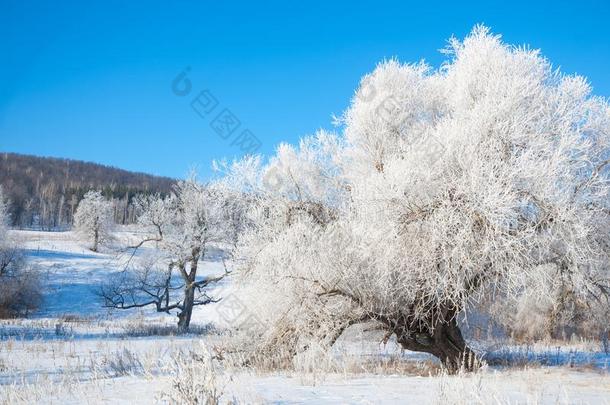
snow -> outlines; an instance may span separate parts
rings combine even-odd
[[[134,236],[128,229],[116,233],[117,244],[100,253],[90,252],[72,232],[10,231],[24,242],[31,265],[41,270],[46,284],[42,309],[27,320],[0,320],[0,403],[106,403],[125,404],[162,402],[162,394],[172,387],[172,365],[178,355],[203,345],[212,348],[223,340],[223,335],[215,333],[230,323],[219,304],[195,308],[192,333],[179,337],[169,332],[176,321],[175,315],[159,314],[150,309],[123,311],[104,309],[95,289],[122,269],[126,259],[118,246]],[[240,403],[316,404],[493,403],[572,403],[608,404],[610,396],[609,356],[601,352],[595,342],[585,342],[562,348],[546,345],[523,347],[506,345],[495,353],[499,356],[524,358],[532,364],[527,367],[490,367],[478,373],[455,376],[438,374],[435,361],[426,355],[402,351],[392,341],[383,346],[375,333],[356,329],[339,340],[331,355],[343,369],[275,373],[242,369],[226,369],[222,371],[224,400],[235,398]],[[203,265],[203,274],[217,274],[223,271],[220,252],[214,252]],[[218,286],[214,292],[218,296],[231,296],[233,285],[228,281]],[[563,359],[548,366],[539,360],[545,358]]]

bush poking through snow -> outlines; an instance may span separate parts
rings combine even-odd
[[[0,318],[9,318],[27,316],[39,307],[42,299],[41,282],[38,272],[27,266],[23,252],[11,244],[6,244],[0,247]]]
[[[0,318],[8,318],[13,317],[26,316],[38,307],[41,301],[41,283],[37,272],[27,266],[24,254],[15,241],[10,240],[7,228],[8,220],[8,202],[4,199],[2,190],[0,187]]]
[[[139,373],[143,373],[144,368],[137,354],[125,348],[122,351],[115,353],[115,355],[106,360],[106,366],[110,374],[116,377],[121,376],[138,374]]]
[[[224,385],[221,380],[218,368],[211,354],[201,345],[202,350],[185,354],[181,353],[175,360],[172,366],[172,371],[171,389],[161,395],[161,400],[166,401],[172,404],[201,405],[219,405],[224,393]]]

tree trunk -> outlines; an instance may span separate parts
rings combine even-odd
[[[184,301],[182,310],[178,316],[179,317],[178,328],[181,333],[188,332],[195,300],[195,283],[198,267],[198,262],[200,258],[200,254],[201,250],[198,248],[192,249],[190,260],[190,270],[187,274],[184,263],[181,265],[180,270],[185,282],[184,297]]]
[[[179,320],[178,324],[178,328],[181,333],[184,333],[188,332],[192,314],[194,304],[195,288],[192,283],[187,283],[185,287],[184,294],[184,298],[183,309],[178,315]]]
[[[92,250],[93,252],[97,252],[98,251],[99,235],[99,231],[97,227],[96,227],[94,231],[94,242]]]
[[[463,369],[467,371],[472,371],[481,366],[480,362],[476,355],[466,344],[455,318],[453,318],[449,321],[441,322],[437,324],[432,332],[426,331],[422,331],[414,333],[398,335],[398,341],[404,349],[421,352],[425,352],[433,355],[438,358],[449,373],[453,374]]]

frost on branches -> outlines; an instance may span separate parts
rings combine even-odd
[[[394,60],[382,63],[364,79],[341,120],[342,134],[322,133],[302,140],[298,148],[282,144],[268,166],[251,157],[233,165],[226,181],[250,194],[249,226],[239,240],[237,251],[242,298],[262,322],[247,333],[256,354],[283,361],[318,345],[329,347],[352,323],[373,322],[406,349],[433,354],[451,371],[478,364],[460,331],[456,318],[467,306],[482,299],[511,300],[533,288],[541,296],[558,280],[576,301],[607,308],[610,220],[609,170],[610,110],[605,100],[592,96],[584,78],[560,74],[536,51],[507,45],[483,27],[478,27],[462,42],[451,39],[446,63],[436,71],[424,64],[401,64]]]
[[[155,246],[159,256],[150,258],[138,267],[130,269],[111,284],[104,286],[101,292],[107,307],[126,309],[148,306],[155,306],[158,312],[178,311],[178,326],[181,332],[188,331],[194,306],[209,304],[218,300],[207,295],[206,288],[222,279],[225,275],[214,277],[204,277],[198,276],[199,265],[211,248],[232,239],[232,223],[229,217],[231,204],[225,197],[223,188],[219,185],[202,185],[192,176],[185,181],[179,182],[170,196],[164,198],[158,195],[137,196],[136,201],[138,213],[138,225],[144,236],[140,242],[131,248],[136,250],[146,245]]]
[[[79,204],[74,218],[76,232],[91,245],[91,250],[97,252],[100,245],[109,241],[113,224],[113,215],[111,203],[105,199],[99,191],[88,191]]]

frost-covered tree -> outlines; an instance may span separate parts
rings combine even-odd
[[[260,321],[247,333],[256,353],[271,356],[282,354],[293,356],[315,345],[330,346],[352,323],[373,322],[406,349],[430,353],[439,358],[450,371],[477,363],[463,338],[456,318],[468,305],[484,297],[509,300],[522,294],[524,289],[558,280],[587,305],[607,305],[610,221],[610,110],[605,100],[594,96],[584,78],[560,74],[535,50],[507,45],[483,27],[477,27],[464,41],[450,40],[447,61],[436,71],[423,63],[403,64],[393,60],[380,64],[372,74],[365,76],[341,122],[343,129],[340,136],[324,133],[302,140],[298,148],[283,144],[267,166],[252,158],[239,163],[228,181],[250,190],[256,201],[250,213],[253,224],[240,238],[238,269],[242,298]]]
[[[153,260],[129,270],[122,277],[103,287],[102,292],[106,306],[122,309],[150,306],[155,306],[157,311],[164,312],[178,311],[178,327],[183,332],[188,331],[194,306],[209,304],[217,300],[207,295],[206,287],[221,280],[225,274],[215,277],[204,277],[198,276],[199,265],[211,248],[227,241],[230,234],[229,205],[221,185],[202,185],[192,175],[190,178],[177,184],[172,194],[164,199],[158,195],[139,196],[136,203],[139,211],[138,224],[145,235],[133,249],[148,245],[155,248],[159,255]]]
[[[479,303],[473,312],[483,312],[490,315],[496,324],[501,325],[506,333],[519,340],[552,339],[567,339],[577,336],[583,338],[594,339],[599,338],[606,339],[609,330],[610,308],[605,298],[598,302],[591,300],[591,295],[579,293],[572,282],[567,277],[555,277],[556,273],[554,266],[547,266],[539,270],[551,272],[539,282],[524,286],[518,294],[502,299],[486,299]],[[607,289],[607,284],[599,284],[597,288]]]
[[[6,240],[7,236],[7,232],[9,221],[9,211],[8,202],[4,194],[3,189],[0,185],[0,245]]]
[[[113,225],[113,213],[111,203],[105,199],[99,191],[88,191],[78,205],[74,218],[75,229],[77,233],[91,245],[91,250],[97,252],[100,245],[109,241]]]

